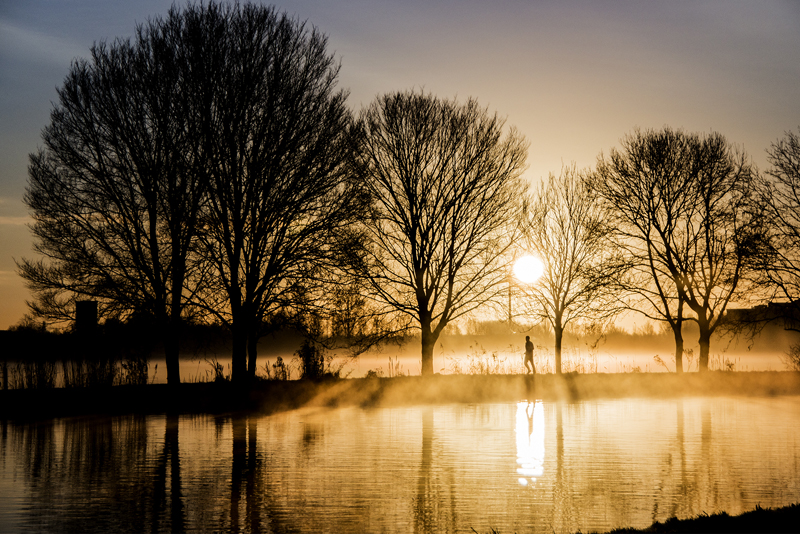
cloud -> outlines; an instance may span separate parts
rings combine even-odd
[[[29,60],[42,61],[48,64],[63,66],[76,57],[86,54],[86,47],[67,39],[22,27],[7,20],[0,19],[0,33],[3,37],[1,42],[6,49],[6,54],[23,62]]]
[[[0,225],[24,225],[32,223],[34,221],[28,216],[0,216]]]

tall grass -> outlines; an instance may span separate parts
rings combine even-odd
[[[93,387],[112,386],[117,382],[118,372],[117,362],[111,359],[103,359],[99,360],[68,360],[62,361],[62,380],[64,388],[87,387]]]
[[[98,387],[132,384],[143,385],[148,383],[149,364],[146,358],[140,357],[118,360],[112,359],[54,360],[36,359],[10,363],[4,361],[3,368],[6,372],[2,382],[10,389],[43,389],[59,387],[69,388]]]
[[[465,357],[446,356],[447,363],[443,371],[449,374],[478,374],[482,375],[499,374],[526,374],[527,370],[524,365],[524,353],[520,347],[509,345],[505,350],[489,352],[478,344],[471,346]],[[592,350],[587,354],[577,349],[565,347],[562,351],[562,361],[561,370],[565,373],[598,373],[597,355]],[[552,350],[536,347],[533,354],[534,366],[537,374],[555,373],[555,356]]]
[[[118,382],[122,384],[139,385],[146,385],[148,382],[149,363],[146,357],[130,357],[121,361],[118,377]]]
[[[8,384],[11,389],[45,389],[54,388],[56,384],[57,368],[55,361],[41,360],[30,360],[28,361],[18,362],[10,368]]]

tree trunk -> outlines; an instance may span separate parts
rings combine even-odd
[[[248,337],[248,371],[247,369],[248,378],[252,381],[255,377],[257,364],[258,342],[259,338],[255,332]]]
[[[682,335],[682,325],[678,323],[672,326],[673,330],[675,345],[675,351],[676,373],[681,375],[683,372],[683,368],[682,357],[684,349],[684,341]]]
[[[706,319],[698,319],[700,352],[699,359],[699,371],[702,372],[708,371],[711,330],[709,326],[709,321]]]
[[[423,325],[421,337],[421,376],[431,376],[434,374],[433,365],[433,352],[436,341],[436,336],[431,331],[429,323],[428,325]]]
[[[167,382],[170,386],[180,384],[180,372],[179,355],[180,347],[178,325],[170,324],[167,328],[164,338],[165,361],[167,369]]]
[[[555,371],[559,376],[562,372],[561,368],[562,350],[563,331],[564,331],[563,327],[558,323],[554,326],[555,340]]]
[[[231,373],[231,382],[241,383],[247,382],[247,342],[248,338],[246,329],[241,326],[237,326],[235,321],[232,330],[232,350]]]
[[[182,255],[177,243],[177,239],[173,237],[172,258],[176,266],[172,274],[171,283],[171,292],[169,296],[169,314],[168,329],[164,336],[165,350],[165,361],[167,369],[167,381],[170,386],[180,384],[180,367],[179,363],[182,322],[182,290],[184,285],[186,257]],[[175,237],[179,233],[174,230],[170,232]]]
[[[167,330],[164,336],[165,361],[167,369],[167,384],[174,385],[180,384],[180,366],[179,362],[180,352],[180,340],[182,323],[181,314],[181,292],[180,287],[176,289],[176,285],[181,287],[183,283],[179,283],[173,277],[173,292],[171,298],[169,319],[167,322]]]

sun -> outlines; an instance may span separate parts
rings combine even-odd
[[[532,283],[539,279],[544,272],[544,265],[540,259],[530,255],[527,255],[520,258],[514,263],[513,270],[515,277],[523,283]]]

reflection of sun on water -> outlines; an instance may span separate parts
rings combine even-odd
[[[541,477],[543,473],[544,453],[544,411],[542,402],[521,402],[517,404],[516,425],[517,465],[518,463],[517,473],[521,477],[517,480],[521,485],[525,486],[536,481],[536,477]]]

